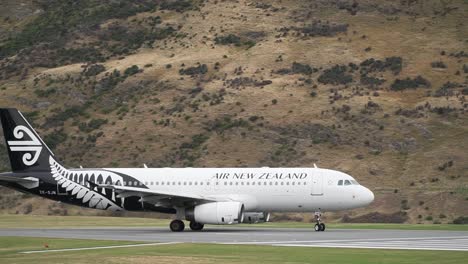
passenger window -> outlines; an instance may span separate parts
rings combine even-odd
[[[351,185],[351,182],[349,180],[345,180],[344,185]]]
[[[338,183],[339,186],[342,186],[343,184],[343,180],[339,180]]]

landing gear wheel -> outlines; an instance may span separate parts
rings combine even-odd
[[[316,232],[321,231],[321,225],[319,224],[315,224],[314,229]]]
[[[325,231],[326,226],[325,225],[324,223],[320,223],[320,231]]]
[[[172,222],[171,220],[170,227],[171,231],[176,232],[180,232],[184,230],[185,226],[184,222],[180,220],[173,220]]]
[[[190,225],[190,229],[194,231],[199,231],[203,229],[204,227],[204,225],[193,221],[191,221],[189,227]]]
[[[314,229],[316,232],[321,231],[325,231],[325,224],[321,222],[321,213],[322,212],[318,211],[314,213],[316,223],[314,227]]]

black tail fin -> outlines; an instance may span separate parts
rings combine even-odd
[[[11,167],[13,172],[50,171],[49,157],[54,155],[27,121],[21,113],[16,109],[8,109],[0,108],[0,118],[8,151]]]

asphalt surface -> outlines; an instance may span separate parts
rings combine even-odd
[[[468,231],[438,231],[380,230],[330,229],[323,232],[316,232],[312,229],[296,228],[275,228],[207,227],[203,231],[195,232],[188,230],[184,232],[172,232],[167,228],[160,228],[90,228],[38,229],[0,229],[0,236],[17,236],[63,238],[114,240],[155,242],[200,243],[235,244],[308,247],[360,248],[405,249],[436,250],[447,250],[468,251]]]

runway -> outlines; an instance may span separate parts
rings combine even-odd
[[[311,229],[299,228],[258,228],[218,227],[209,227],[200,232],[187,231],[178,233],[171,232],[166,228],[104,228],[30,229],[0,229],[0,236],[18,236],[87,239],[136,241],[145,242],[161,242],[166,243],[170,242],[183,243],[203,243],[282,246],[295,247],[315,247],[397,249],[432,250],[445,250],[468,251],[468,231],[437,231],[383,230],[330,229],[324,232],[316,232]]]

